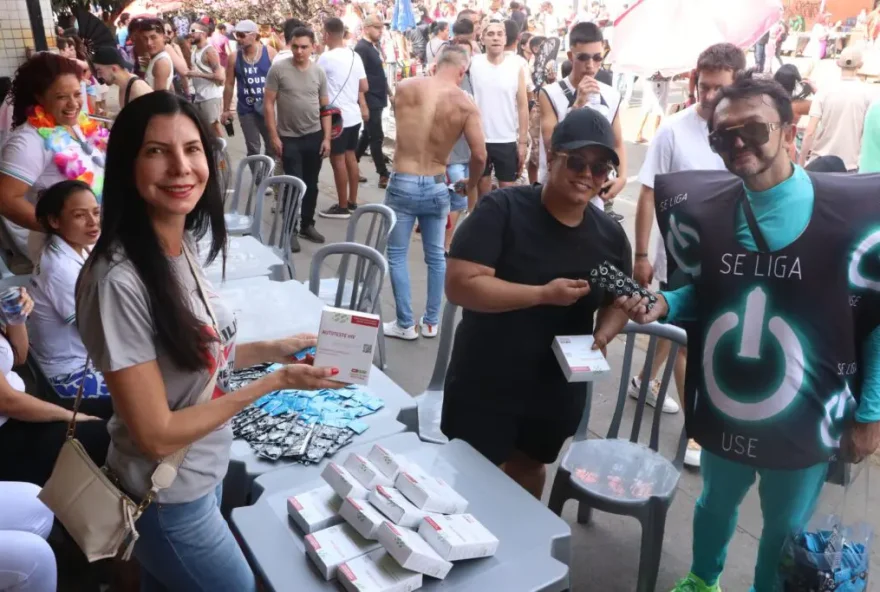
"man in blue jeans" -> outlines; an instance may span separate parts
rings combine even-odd
[[[395,168],[386,191],[385,204],[396,212],[397,222],[389,238],[387,253],[396,308],[396,320],[385,323],[384,332],[386,336],[409,340],[418,338],[412,311],[407,256],[414,224],[419,222],[428,274],[426,311],[419,321],[422,336],[435,337],[438,333],[439,316],[445,278],[444,235],[450,207],[450,197],[446,182],[446,163],[457,140],[463,133],[471,152],[469,170],[482,171],[485,166],[486,152],[479,112],[471,99],[459,86],[469,66],[468,52],[458,46],[450,45],[442,49],[437,59],[436,73],[433,77],[407,79],[398,85],[395,104],[396,140]],[[475,192],[478,179],[467,179],[467,192]]]

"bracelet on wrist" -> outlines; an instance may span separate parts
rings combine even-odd
[[[648,256],[648,253],[636,253],[635,256],[636,259],[645,258],[649,257]]]

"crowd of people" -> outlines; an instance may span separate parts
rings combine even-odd
[[[584,387],[566,382],[549,347],[557,335],[590,334],[603,352],[628,321],[676,323],[686,327],[691,344],[674,362],[676,392],[660,401],[657,377],[670,344],[660,342],[656,363],[633,378],[627,392],[635,398],[648,381],[647,403],[671,414],[686,410],[687,464],[701,467],[704,488],[694,515],[693,564],[674,592],[717,592],[740,502],[759,476],[764,526],[754,576],[754,592],[774,592],[784,540],[808,523],[834,457],[859,462],[880,446],[880,392],[875,281],[862,277],[857,260],[877,218],[877,178],[863,173],[880,172],[880,104],[857,74],[864,57],[855,46],[840,53],[841,80],[819,90],[791,64],[749,70],[743,50],[727,43],[705,48],[690,73],[691,97],[675,114],[665,117],[669,81],[648,77],[652,95],[643,117],[661,116],[641,168],[634,251],[610,204],[626,184],[630,168],[620,118],[628,98],[609,77],[604,27],[611,18],[598,2],[562,17],[548,1],[533,12],[521,2],[493,1],[484,12],[451,3],[416,8],[421,21],[403,36],[389,32],[386,6],[345,4],[311,22],[291,18],[275,31],[247,19],[221,24],[208,17],[169,21],[121,14],[114,46],[84,54],[77,38],[58,38],[58,52],[37,52],[8,82],[0,119],[8,119],[0,155],[0,228],[7,247],[34,267],[28,284],[18,292],[18,316],[5,313],[0,334],[0,447],[17,453],[0,456],[0,589],[55,590],[55,560],[46,542],[53,516],[35,498],[48,480],[71,425],[88,456],[115,476],[123,492],[144,504],[133,549],[144,590],[257,590],[256,578],[218,508],[231,445],[230,418],[269,391],[334,388],[336,369],[293,364],[232,392],[229,371],[264,362],[286,363],[292,354],[316,343],[313,335],[236,345],[236,321],[197,261],[225,256],[224,192],[214,156],[215,139],[240,129],[248,155],[265,154],[307,186],[290,250],[300,251],[299,239],[324,243],[317,219],[347,219],[359,205],[360,162],[369,150],[387,204],[398,217],[386,247],[396,314],[382,329],[386,335],[407,341],[438,336],[443,295],[463,308],[446,377],[441,428],[449,438],[462,438],[539,499],[547,472],[580,422],[586,403]],[[615,299],[588,282],[590,271],[607,260],[647,288],[660,283],[654,308],[638,297]],[[747,313],[759,301],[775,315],[768,325],[788,365],[780,388],[770,384],[772,372],[734,372],[742,357],[770,366],[761,339],[763,319]],[[413,311],[407,253],[416,227],[421,234],[428,280],[425,311]],[[318,179],[325,157],[332,168],[337,202],[318,212]],[[175,480],[157,488],[156,463],[183,448],[188,451]],[[37,396],[15,370],[29,359],[54,396]],[[117,86],[118,104],[111,131],[88,116],[108,113],[100,85]],[[722,334],[736,327],[744,315],[740,354],[714,354]],[[393,172],[383,152],[385,110],[391,105],[396,126]],[[772,256],[787,257],[796,267],[749,274]],[[658,208],[676,194],[696,197]],[[655,219],[661,231],[651,249]]]

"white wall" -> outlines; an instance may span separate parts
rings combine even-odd
[[[24,0],[0,0],[0,76],[13,76],[16,69],[26,58],[26,50],[35,46],[26,4]],[[43,24],[49,49],[55,49],[54,27],[50,0],[40,0]]]

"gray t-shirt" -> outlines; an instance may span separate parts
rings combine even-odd
[[[447,164],[468,164],[471,156],[471,152],[464,133],[462,134],[457,141],[452,150]],[[460,88],[466,92],[472,98],[473,96],[473,89],[471,83],[470,74],[466,73],[460,84]]]
[[[94,365],[103,372],[117,371],[156,359],[164,381],[169,408],[175,410],[192,406],[206,386],[210,376],[209,367],[200,372],[179,369],[157,340],[149,298],[139,273],[119,248],[111,263],[103,258],[93,260],[82,275],[77,293],[77,326]],[[158,501],[166,503],[182,503],[196,500],[213,491],[226,475],[232,438],[231,426],[227,423],[191,446],[171,487],[160,492]],[[158,463],[146,457],[138,448],[122,419],[114,413],[108,425],[111,441],[106,463],[118,476],[125,491],[139,499],[150,489],[150,478]],[[221,364],[212,399],[226,394],[234,359],[236,327],[233,312],[225,306],[196,263],[221,333],[221,347],[216,348],[212,364]],[[193,312],[213,331],[210,316],[200,297],[197,285],[184,255],[170,259],[173,270],[189,299]]]
[[[300,137],[321,130],[320,113],[320,98],[328,95],[326,74],[320,67],[312,62],[306,70],[298,70],[292,58],[273,62],[267,76],[265,90],[277,93],[276,105],[277,129],[280,137]]]

